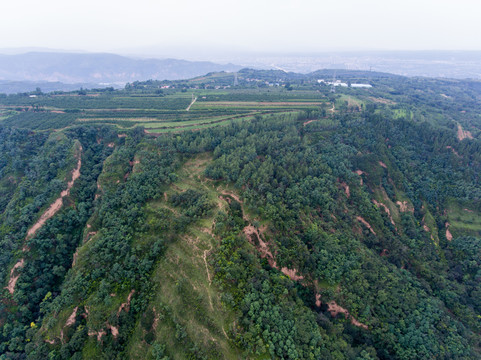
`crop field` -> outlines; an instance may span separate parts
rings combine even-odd
[[[178,132],[225,125],[234,122],[249,121],[255,118],[276,115],[296,114],[304,110],[316,110],[330,106],[325,97],[314,91],[289,92],[275,89],[242,91],[236,90],[213,90],[196,90],[192,93],[172,91],[160,94],[154,93],[131,93],[127,91],[113,92],[90,92],[83,95],[72,93],[39,95],[35,97],[16,95],[0,98],[0,122],[5,125],[40,131],[53,129],[58,130],[81,124],[107,124],[117,126],[120,131],[135,127],[143,127],[147,133],[158,134],[169,132]],[[189,107],[195,95],[196,101]]]

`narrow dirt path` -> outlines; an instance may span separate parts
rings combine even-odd
[[[28,231],[25,240],[32,238],[39,229],[52,217],[60,210],[63,204],[63,198],[70,194],[70,191],[73,186],[75,182],[80,176],[82,146],[80,145],[77,155],[77,164],[76,168],[72,172],[72,176],[71,180],[67,183],[67,189],[61,192],[60,197],[55,200],[46,211],[42,214],[38,220]],[[6,288],[12,295],[13,293],[17,282],[21,274],[12,275],[24,266],[24,259],[22,258],[17,262],[11,270],[10,274],[10,278],[8,284]],[[24,252],[29,250],[28,246],[24,245],[22,251]]]
[[[77,164],[76,168],[72,172],[72,178],[67,185],[67,189],[61,192],[60,197],[55,200],[50,206],[41,216],[37,222],[28,230],[27,234],[26,239],[32,238],[39,229],[52,217],[60,210],[63,204],[63,198],[69,195],[74,183],[80,176],[81,160],[82,146],[80,146],[78,151],[77,158]]]
[[[203,257],[203,258],[205,265],[208,278],[209,284],[210,286],[211,284],[211,278],[210,273],[208,268],[207,257],[207,253],[212,250],[212,246],[209,246],[211,247],[207,250],[204,250]]]
[[[186,111],[189,111],[192,105],[196,102],[197,98],[198,97],[195,97],[186,109]]]
[[[24,265],[24,260],[23,258],[17,262],[11,270],[10,273],[10,278],[8,284],[6,288],[9,292],[11,294],[13,294],[15,286],[17,281],[20,276],[20,274],[13,274],[15,273],[17,269],[21,269]]]
[[[304,127],[309,124],[316,121],[320,121],[317,119],[313,119],[311,120],[305,121],[303,124]]]
[[[203,259],[206,269],[209,284],[209,288],[212,284],[210,273],[208,266],[207,259],[207,253],[212,250],[212,244],[210,244],[210,248],[206,250],[204,250],[203,255]],[[209,291],[207,289],[207,293],[209,301],[210,306],[213,311],[214,309],[212,299],[212,298]]]

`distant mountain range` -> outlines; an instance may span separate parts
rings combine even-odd
[[[223,65],[205,61],[191,61],[172,59],[136,59],[118,55],[102,53],[72,53],[50,52],[29,52],[24,54],[6,55],[0,55],[0,80],[40,82],[59,82],[67,84],[74,84],[85,83],[117,85],[138,80],[146,80],[150,79],[163,80],[185,79],[211,72],[224,71],[238,71],[240,66],[229,64]]]

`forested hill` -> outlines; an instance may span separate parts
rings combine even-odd
[[[372,88],[332,87],[317,82],[295,81],[283,86],[215,89],[180,86],[166,89],[139,83],[120,91],[0,97],[0,273],[3,283],[0,302],[0,359],[435,359],[481,359],[481,143],[479,139],[479,89],[460,81],[379,77],[371,80]]]

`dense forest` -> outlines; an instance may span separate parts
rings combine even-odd
[[[0,128],[0,269],[4,285],[0,303],[0,359],[481,359],[481,172],[480,111],[481,87],[477,82],[409,78],[350,72],[344,81],[372,81],[371,89],[333,88],[299,75],[288,77],[289,88],[267,90],[242,88],[213,92],[197,90],[199,108],[187,113],[181,87],[161,94],[148,83],[88,98],[30,98],[20,94],[4,98]],[[222,114],[251,114],[240,121],[227,120],[210,127],[149,134],[142,125],[126,126],[122,123],[77,121],[74,108],[105,112],[109,101],[115,106],[167,111],[179,122]],[[249,77],[276,80],[278,72],[247,73]],[[63,111],[51,118],[47,109],[63,100]],[[138,87],[151,92],[151,97],[139,96]],[[35,102],[39,111],[24,110]]]

